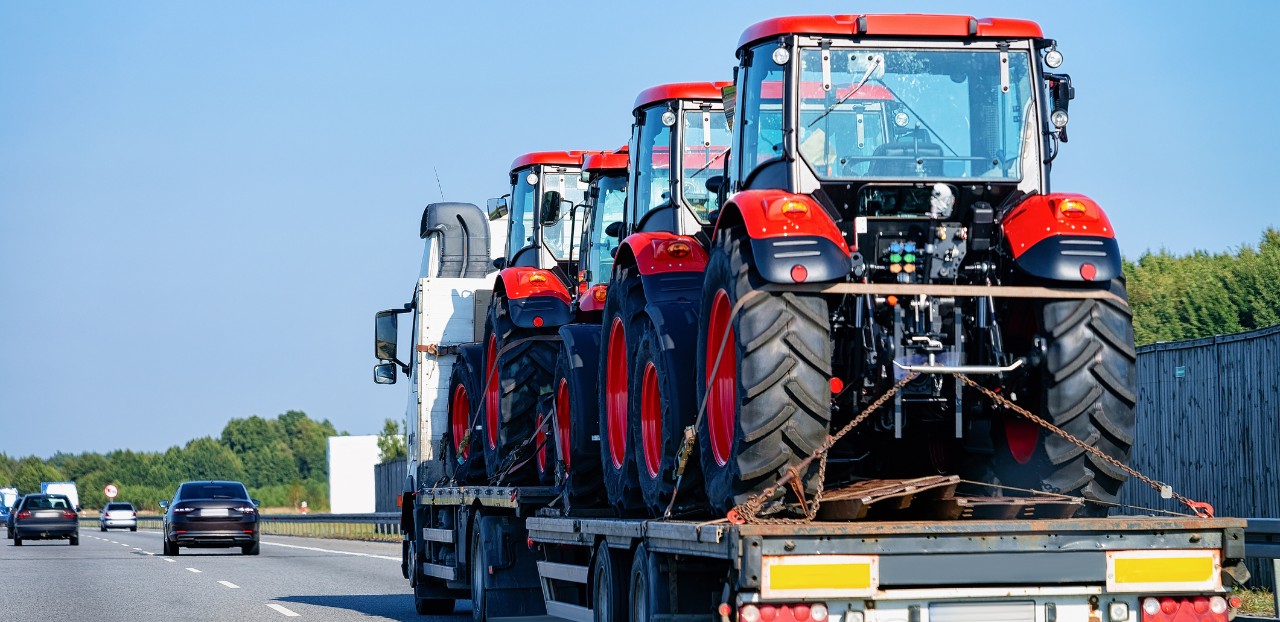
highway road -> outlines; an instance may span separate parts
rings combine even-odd
[[[100,531],[82,526],[80,545],[73,548],[64,541],[25,541],[20,548],[0,538],[0,620],[158,620],[173,619],[246,621],[251,620],[421,620],[425,622],[458,622],[470,613],[464,600],[455,616],[423,617],[414,613],[410,587],[400,573],[398,544],[264,535],[259,557],[241,556],[238,549],[182,549],[180,556],[163,557],[159,531]]]

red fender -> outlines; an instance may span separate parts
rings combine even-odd
[[[740,216],[750,238],[755,240],[781,237],[804,236],[824,238],[832,242],[847,256],[852,252],[841,232],[827,212],[811,196],[773,189],[743,191],[734,195],[721,213],[716,226],[718,231],[726,215],[736,211]]]
[[[1008,212],[1001,222],[1005,237],[1015,259],[1045,239],[1056,236],[1092,237],[1114,239],[1114,231],[1108,217],[1095,201],[1081,194],[1053,193],[1045,195],[1035,195],[1028,197]]]
[[[506,298],[510,300],[515,300],[538,296],[553,296],[568,305],[572,299],[568,290],[558,277],[550,271],[537,268],[525,267],[510,267],[502,270],[500,274]]]
[[[706,249],[691,236],[684,236],[666,232],[640,232],[629,235],[620,245],[619,255],[625,247],[634,258],[641,275],[647,275],[670,272],[683,272],[704,271],[708,258]]]

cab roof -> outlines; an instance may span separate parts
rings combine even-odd
[[[723,82],[704,82],[674,83],[655,86],[644,90],[636,98],[633,109],[637,109],[650,104],[662,101],[679,99],[722,100],[721,88],[732,85],[732,81]]]
[[[791,34],[863,36],[977,37],[1020,38],[1043,38],[1042,30],[1037,23],[1027,20],[1003,18],[978,18],[962,15],[917,14],[883,14],[869,15],[851,14],[847,15],[777,17],[752,25],[744,32],[739,41],[740,48],[761,40]]]
[[[584,155],[591,152],[584,150],[573,150],[571,151],[550,151],[526,153],[516,158],[512,163],[510,169],[513,172],[519,169],[534,165],[556,165],[577,167],[581,165]]]
[[[583,170],[590,171],[617,170],[627,170],[629,158],[628,153],[628,147],[625,145],[613,152],[597,152],[587,155],[584,159]]]

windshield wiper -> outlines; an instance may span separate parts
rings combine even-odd
[[[716,156],[710,160],[702,167],[689,176],[687,177],[695,177],[700,174],[707,169],[717,161],[719,160],[729,153],[729,151],[726,147],[726,149]]]
[[[875,70],[879,66],[882,61],[882,57],[876,55],[860,80],[849,92],[827,108],[822,113],[809,123],[807,127],[811,127],[824,118],[854,95],[863,86],[867,83]]]

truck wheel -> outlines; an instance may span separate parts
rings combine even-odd
[[[534,461],[538,483],[545,486],[555,485],[554,431],[550,420],[553,416],[554,398],[553,393],[546,393],[539,398],[536,418],[534,440]]]
[[[630,401],[632,444],[636,449],[637,473],[644,502],[651,516],[662,516],[675,491],[678,453],[684,438],[683,428],[693,422],[693,415],[687,411],[697,408],[680,398],[676,375],[680,373],[673,365],[673,360],[682,360],[680,353],[662,353],[658,332],[652,322],[646,318],[639,320],[639,340],[633,359],[635,372],[631,378]],[[700,469],[696,462],[691,460],[686,467],[677,501],[684,507],[701,499],[703,495]],[[687,356],[693,356],[692,344],[686,344]]]
[[[616,270],[608,286],[601,345],[599,402],[600,458],[607,497],[611,505],[622,513],[637,511],[643,505],[639,489],[635,450],[630,441],[629,423],[630,358],[635,349],[637,339],[635,318],[644,308],[644,296],[641,282],[635,267],[624,267]]]
[[[554,421],[557,456],[564,474],[563,488],[568,494],[570,507],[593,507],[603,498],[601,486],[600,442],[592,437],[600,430],[597,407],[598,361],[582,361],[582,365],[576,368],[571,365],[569,352],[562,346],[558,353],[553,384],[555,417]]]
[[[595,622],[627,622],[628,609],[627,605],[628,587],[627,567],[623,553],[612,550],[603,541],[596,550],[592,574],[592,607]]]
[[[465,484],[486,483],[487,475],[484,467],[483,430],[476,430],[483,425],[478,419],[481,406],[483,352],[478,344],[460,345],[452,370],[449,382],[449,440],[445,448],[445,473],[458,483]],[[467,443],[466,448],[461,446],[465,437]]]
[[[1035,306],[1040,335],[1046,340],[1045,360],[1029,384],[1030,399],[1022,405],[1124,464],[1135,439],[1136,362],[1131,309],[1109,300],[1091,300],[1036,301]],[[1111,505],[1117,502],[1120,487],[1128,477],[1125,472],[1034,423],[1019,419],[1004,422],[991,463],[990,478],[994,483],[1082,497]],[[1079,516],[1105,516],[1111,506],[1100,503],[1086,503]],[[1111,292],[1125,296],[1125,285],[1118,280],[1111,284]]]
[[[793,466],[815,451],[826,438],[831,418],[829,384],[832,350],[827,304],[822,298],[788,293],[758,293],[735,314],[733,310],[738,301],[766,284],[753,266],[750,244],[740,226],[720,231],[710,253],[703,290],[697,355],[698,403],[707,402],[698,433],[702,470],[709,502],[718,512],[726,512],[776,482]],[[803,474],[805,495],[810,501],[820,488],[816,467]],[[716,362],[723,342],[725,346],[717,369]]]
[[[477,514],[471,530],[470,555],[467,561],[470,572],[470,592],[472,604],[472,622],[485,622],[487,614],[486,592],[484,582],[488,566],[481,537],[480,520],[481,516]]]
[[[514,325],[508,313],[506,298],[495,295],[490,305],[485,334],[485,366],[486,372],[484,402],[485,415],[484,432],[484,459],[489,481],[514,485],[529,484],[537,478],[530,459],[534,446],[530,438],[535,429],[537,402],[540,395],[550,390],[556,347],[552,341],[524,341],[499,355],[506,346],[532,336],[548,334],[547,330],[524,329]],[[521,455],[513,455],[519,450]]]
[[[666,578],[657,573],[657,567],[647,550],[646,546],[642,543],[635,551],[631,567],[630,582],[630,595],[631,611],[630,622],[648,622],[658,616],[670,613],[669,598]]]

